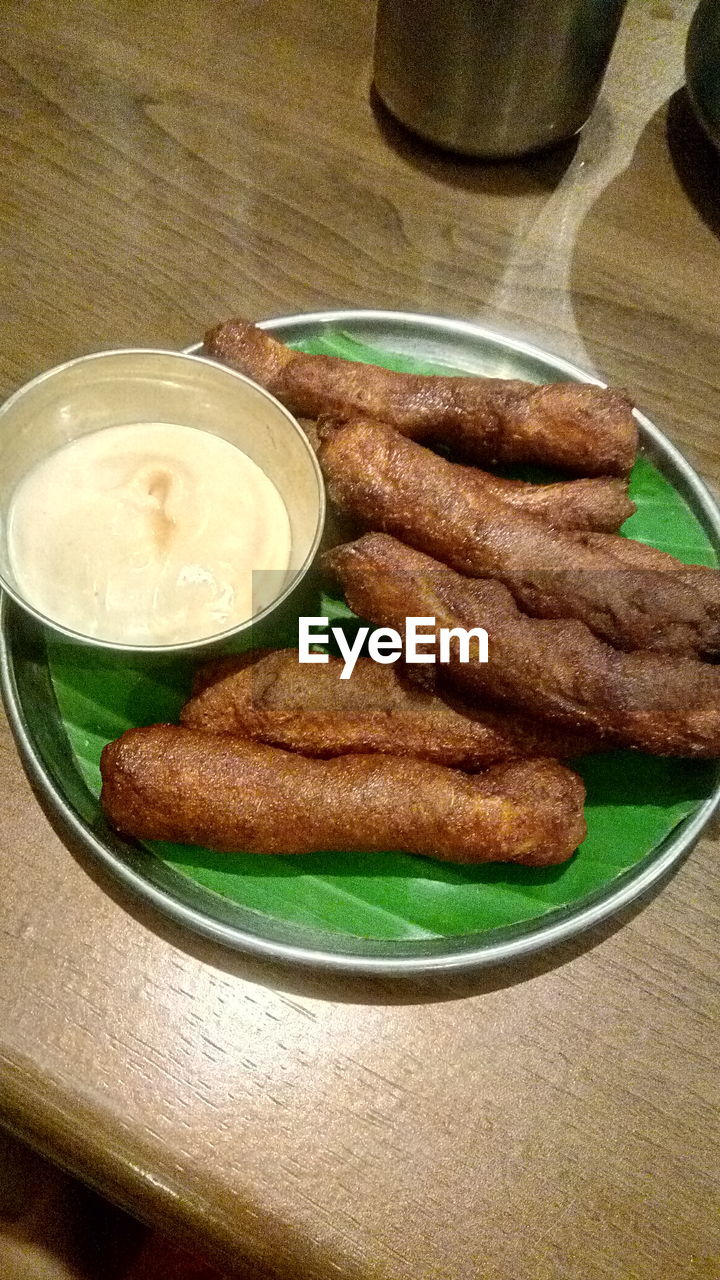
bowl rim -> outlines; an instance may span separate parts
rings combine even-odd
[[[317,513],[315,531],[311,544],[300,566],[294,571],[280,594],[261,610],[239,624],[208,636],[176,643],[138,644],[102,639],[75,630],[53,619],[31,604],[8,580],[0,566],[0,588],[21,608],[38,622],[65,639],[79,645],[111,651],[152,656],[172,655],[219,647],[266,619],[284,603],[306,575],[316,557],[324,531],[327,501],[324,481],[316,455],[299,422],[279,400],[254,380],[224,364],[198,353],[153,347],[122,347],[88,353],[61,363],[41,372],[18,388],[0,404],[0,432],[4,415],[21,399],[43,383],[81,364],[122,356],[154,356],[171,357],[176,361],[209,367],[232,379],[251,387],[276,409],[300,440],[310,461],[317,488]]]

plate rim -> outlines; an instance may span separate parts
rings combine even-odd
[[[101,841],[59,791],[34,743],[17,685],[7,628],[11,603],[4,593],[0,606],[0,685],[12,733],[28,778],[61,825],[94,860],[98,862],[135,897],[145,901],[176,924],[225,947],[263,959],[329,971],[382,976],[419,976],[432,973],[467,972],[525,957],[586,932],[645,895],[685,858],[720,804],[720,773],[712,791],[694,813],[683,819],[643,860],[620,875],[621,882],[580,908],[561,908],[562,919],[539,918],[517,925],[520,935],[477,943],[478,934],[465,935],[473,945],[428,955],[366,955],[279,941],[224,922],[184,902],[144,878]],[[571,362],[529,342],[473,322],[422,313],[375,309],[340,309],[280,316],[258,322],[258,327],[269,331],[382,323],[419,331],[426,328],[511,351],[548,364],[575,380],[602,386],[604,381]],[[676,446],[642,412],[634,410],[645,443],[649,441],[679,475],[720,551],[720,508],[710,490]],[[185,352],[193,355],[202,344],[192,344]]]

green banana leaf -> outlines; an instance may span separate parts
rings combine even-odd
[[[693,812],[711,792],[717,774],[715,763],[655,759],[628,751],[575,762],[587,785],[587,838],[573,858],[561,867],[537,870],[501,864],[465,868],[391,852],[381,855],[321,853],[296,858],[217,854],[195,847],[148,843],[148,856],[158,857],[209,889],[273,919],[363,938],[399,940],[463,936],[527,921],[590,896],[643,858],[685,817]],[[104,744],[131,726],[175,720],[189,691],[194,663],[188,659],[128,659],[48,639],[49,670],[71,750],[92,795],[100,795],[99,757]],[[718,564],[711,543],[687,504],[651,463],[641,457],[632,472],[631,493],[639,508],[622,532],[673,553],[689,563]],[[301,345],[304,350],[334,355],[410,372],[460,372],[443,366],[371,348],[340,332]],[[296,645],[298,607],[289,605],[248,636],[242,647]],[[328,615],[332,623],[353,627],[356,620],[342,599],[327,593],[318,579],[310,579],[303,592],[302,612]],[[533,478],[553,479],[534,470]]]

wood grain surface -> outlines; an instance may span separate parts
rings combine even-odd
[[[181,934],[122,896],[55,836],[25,779],[5,728],[0,743],[2,893],[0,900],[0,1112],[8,1125],[142,1217],[167,1227],[236,1276],[282,1280],[710,1280],[720,1274],[718,1203],[718,830],[712,832],[653,900],[582,941],[519,966],[453,982],[373,983],[295,974],[234,957]],[[490,321],[625,384],[712,483],[720,480],[719,386],[720,166],[690,120],[680,87],[689,1],[631,0],[598,108],[576,146],[521,164],[489,166],[434,154],[394,125],[369,96],[373,12],[370,0],[3,0],[0,74],[1,394],[65,357],[112,345],[185,345],[233,311],[257,317],[337,306],[398,307]]]

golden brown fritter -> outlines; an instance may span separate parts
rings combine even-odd
[[[267,854],[295,854],[326,850],[372,852],[392,850],[463,863],[507,861],[540,867],[567,860],[585,836],[584,787],[577,775],[554,761],[536,760],[499,765],[484,774],[469,775],[422,761],[367,755],[320,760],[231,737],[168,725],[130,730],[103,750],[101,764],[103,783],[101,802],[111,825],[127,836],[203,845],[219,851]]]
[[[316,418],[326,414],[346,419],[360,415],[388,423],[414,439],[441,444],[471,462],[490,463],[532,462],[560,467],[582,476],[628,475],[637,452],[637,431],[629,399],[621,392],[575,383],[558,383],[541,386],[515,380],[405,374],[329,356],[297,353],[249,322],[234,318],[212,328],[205,336],[204,353],[242,372],[266,388],[298,416]]]
[[[543,484],[503,478],[477,468],[455,464],[455,469],[466,485],[474,485],[479,502],[489,493],[507,503],[510,507],[542,520],[553,528],[607,532],[615,532],[636,510],[635,504],[628,498],[628,480],[609,476],[586,478]],[[326,436],[330,430],[343,425],[386,426],[367,419],[351,419],[349,423],[325,417],[313,431],[313,446],[317,451],[321,436]]]
[[[631,567],[614,548],[625,541],[618,535],[596,535],[550,528],[486,491],[479,503],[475,484],[462,469],[386,426],[356,423],[325,431],[318,453],[332,503],[370,529],[385,531],[469,576],[491,576],[506,584],[523,610],[543,618],[577,618],[603,639],[622,649],[689,650],[705,654],[720,653],[720,573],[716,570],[658,569],[652,551],[633,550],[638,565],[646,554],[648,568]],[[697,589],[698,576],[703,578],[703,590]]]
[[[408,616],[435,616],[437,627],[485,627],[489,635],[489,661],[461,663],[451,645],[451,663],[433,670],[452,682],[465,698],[496,701],[559,724],[603,733],[614,745],[634,747],[651,754],[706,757],[720,757],[720,668],[686,655],[668,656],[647,651],[619,652],[596,638],[583,623],[573,620],[538,620],[520,613],[509,591],[500,582],[467,578],[384,534],[370,534],[326,554],[325,563],[343,585],[350,608],[377,625],[403,629]]]
[[[345,663],[331,656],[327,664],[313,665],[300,664],[296,650],[255,651],[236,657],[217,660],[199,669],[193,695],[180,713],[183,725],[213,733],[228,733],[319,757],[369,752],[405,756],[473,771],[513,759],[550,756],[567,759],[601,747],[598,737],[544,725],[518,713],[481,708],[474,710],[455,697],[425,691],[405,678],[398,665],[380,665],[368,658],[359,658],[349,679],[339,679]]]

